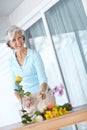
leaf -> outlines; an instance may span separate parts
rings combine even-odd
[[[22,120],[23,125],[24,124],[27,124],[27,120],[23,119],[25,120]]]
[[[24,114],[25,115],[21,115],[23,116],[21,117],[26,119],[28,116],[28,114]]]
[[[26,119],[27,121],[31,121],[31,118],[28,114],[27,112],[26,114],[22,115],[22,118]]]
[[[24,90],[20,89],[19,92],[19,94],[22,98],[24,95]]]
[[[26,120],[31,121],[33,121],[30,119],[32,118],[28,116],[26,119]]]
[[[63,105],[63,109],[65,106],[66,110],[70,111],[71,110],[72,110],[73,107],[72,106],[70,103],[66,103]]]
[[[41,112],[40,111],[36,111],[35,114],[37,115],[41,115]]]
[[[24,95],[29,96],[32,94],[30,92],[26,92],[25,94],[24,92]]]
[[[21,112],[26,113],[24,112],[28,112],[26,110],[22,109]]]

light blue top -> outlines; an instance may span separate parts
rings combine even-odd
[[[21,76],[23,79],[21,83],[23,86],[24,91],[26,92],[28,91],[32,93],[36,93],[36,92],[40,91],[40,86],[43,82],[47,83],[47,78],[45,72],[44,66],[41,58],[39,54],[39,53],[34,50],[30,49],[28,49],[27,53],[27,57],[26,55],[23,65],[24,66],[21,66],[19,65],[15,56],[15,54],[10,60],[10,66],[11,74],[13,81],[13,89],[19,90],[18,89],[18,88],[15,84],[14,80],[16,76]]]

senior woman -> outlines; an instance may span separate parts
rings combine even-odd
[[[18,91],[18,88],[15,83],[14,80],[16,76],[21,76],[23,78],[22,82],[23,90],[26,92],[31,92],[33,96],[34,95],[36,99],[40,98],[42,94],[45,96],[47,91],[47,78],[46,76],[44,67],[40,54],[34,50],[29,48],[25,47],[25,36],[24,32],[21,28],[14,25],[7,30],[5,38],[7,44],[10,48],[14,50],[14,54],[11,58],[9,64],[10,62],[10,66],[11,76],[13,81],[13,85],[14,93],[18,100],[21,101],[21,98]],[[37,108],[37,106],[39,102],[36,101],[36,103],[32,105],[28,102],[26,103],[26,107],[32,111],[31,106],[33,106],[33,108]],[[49,102],[48,98],[47,100],[46,98],[46,103]],[[51,102],[54,102],[54,98],[53,101]]]

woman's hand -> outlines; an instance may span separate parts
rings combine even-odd
[[[43,100],[46,98],[46,92],[42,91],[41,90],[38,94],[38,97]]]
[[[47,83],[42,83],[41,86],[41,90],[38,94],[39,98],[43,100],[46,98],[46,93],[47,87]]]
[[[32,97],[31,96],[27,97],[29,96],[24,96],[26,97],[22,97],[24,98],[22,99],[25,107],[26,106],[28,108],[35,103],[34,102],[34,101]]]

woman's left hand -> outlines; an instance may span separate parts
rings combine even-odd
[[[43,100],[46,98],[46,92],[41,91],[38,93],[38,97]]]

